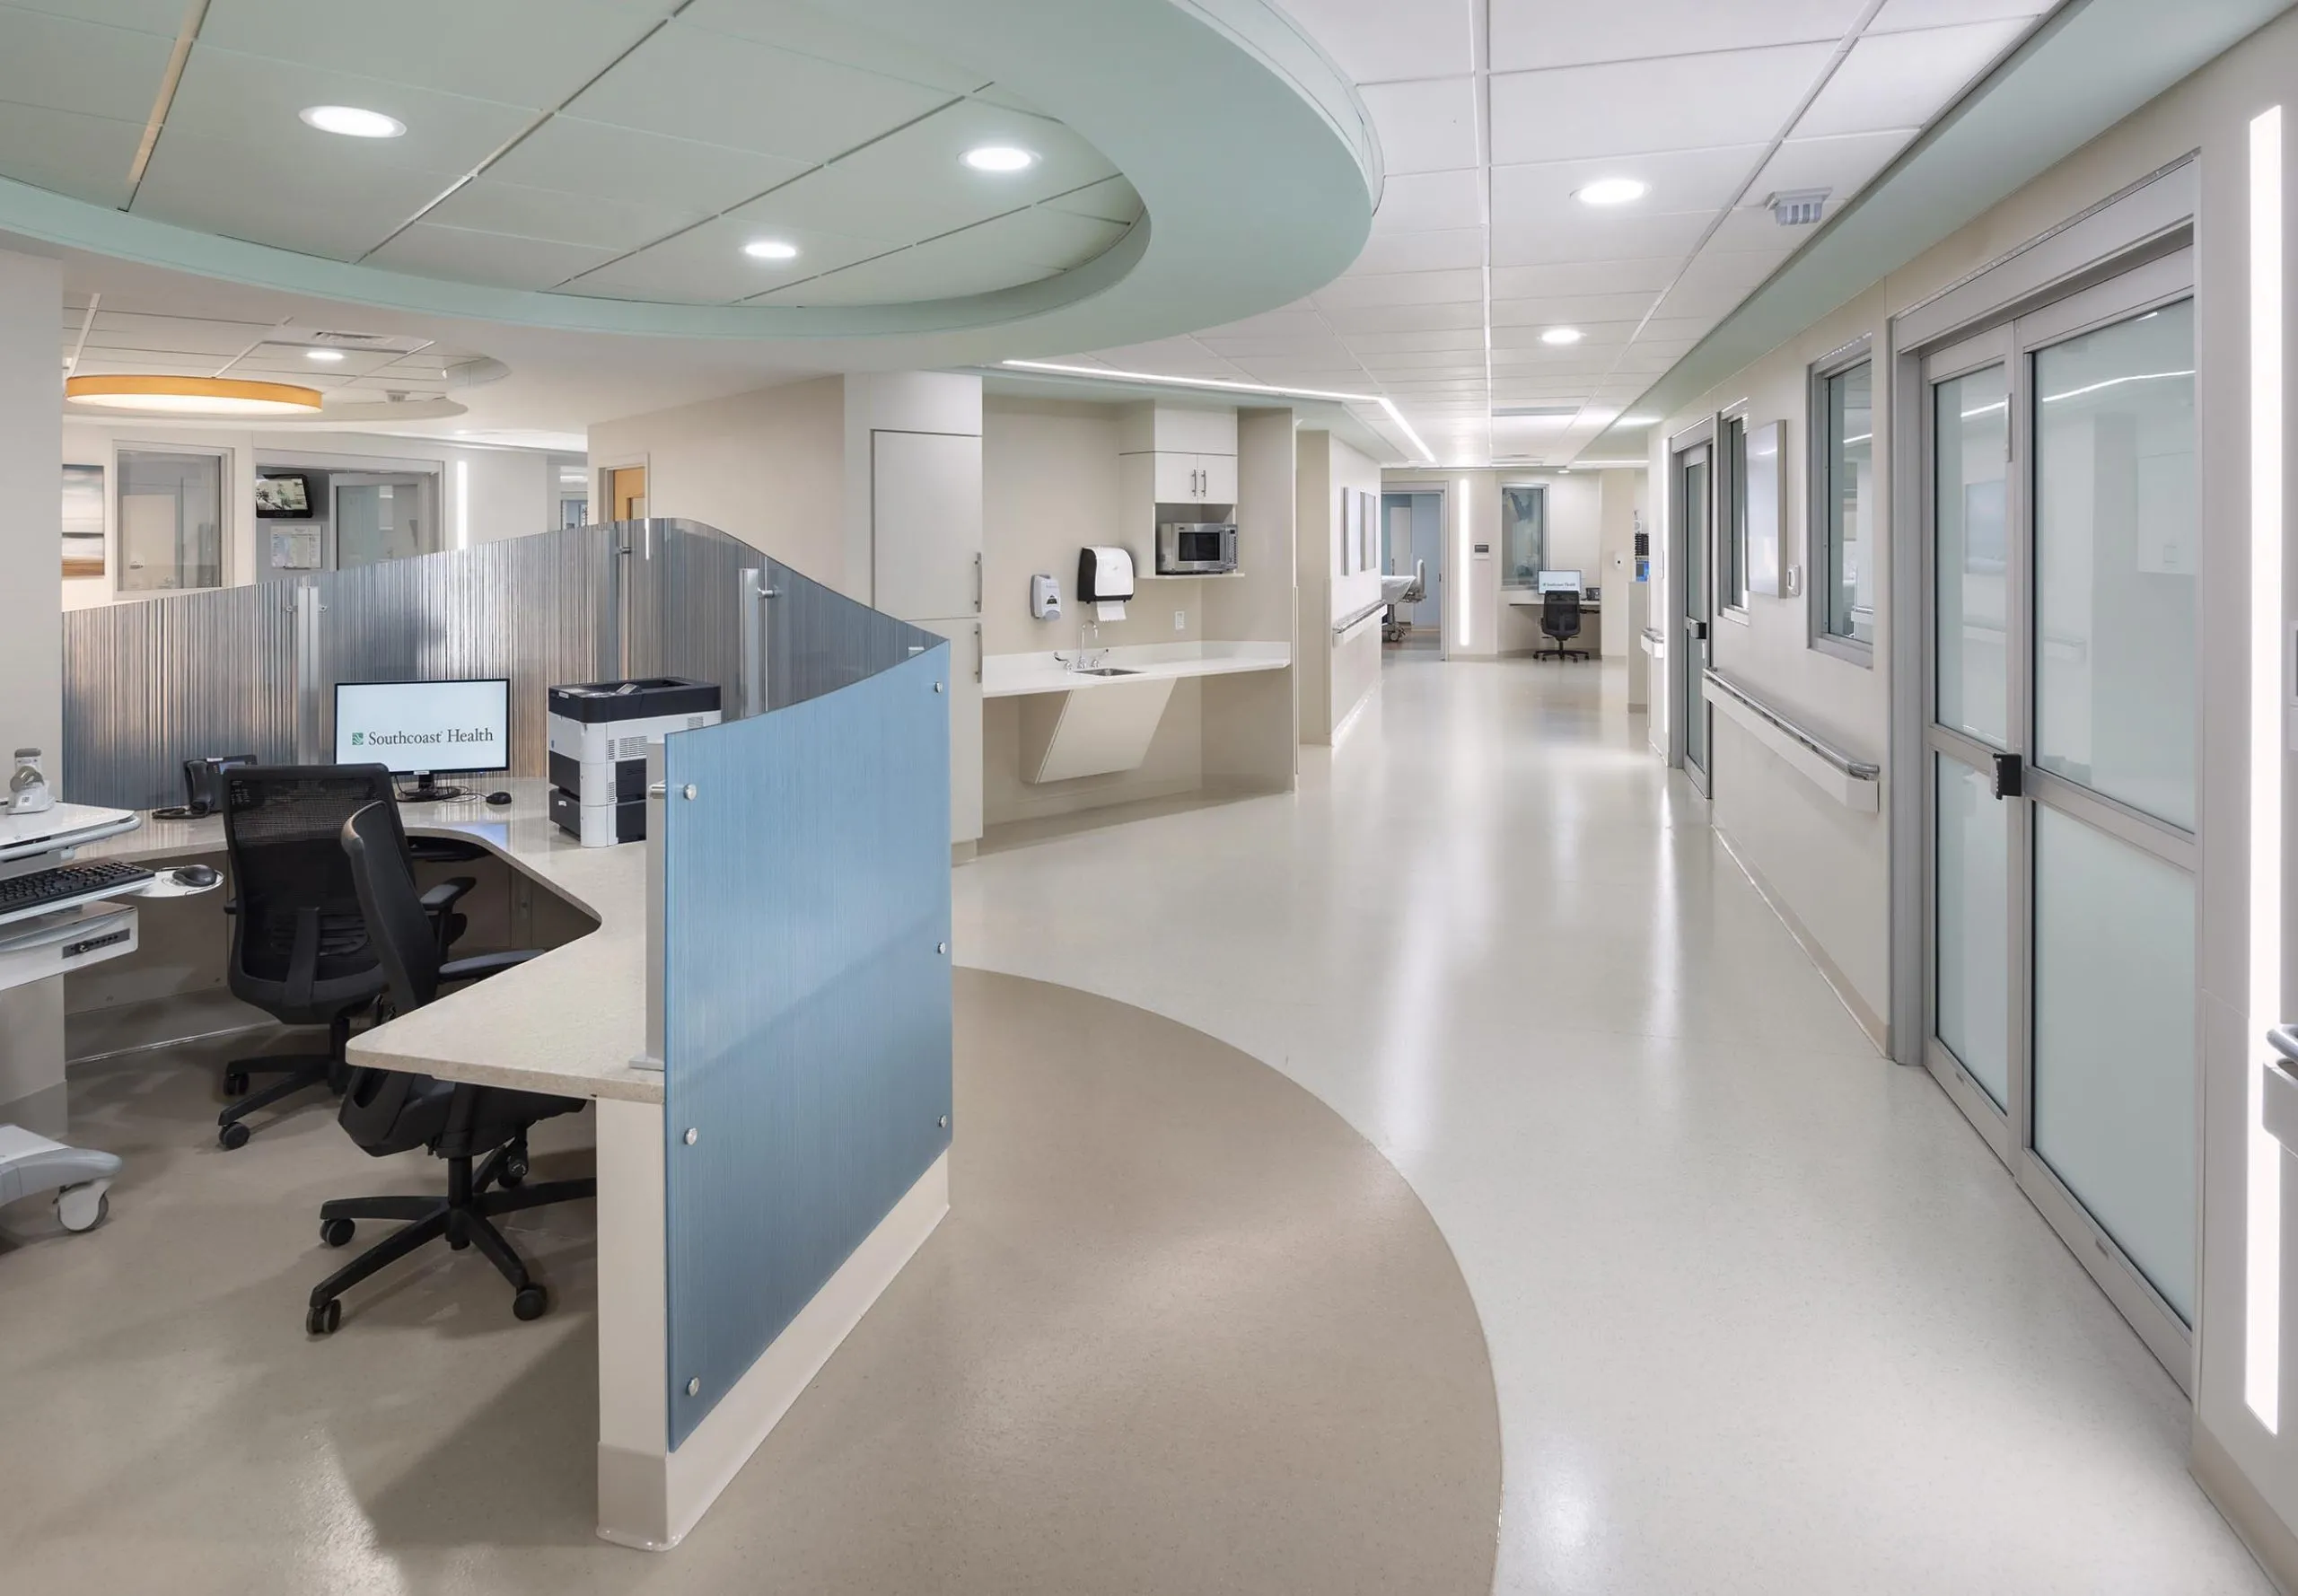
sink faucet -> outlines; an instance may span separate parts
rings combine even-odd
[[[1082,671],[1095,668],[1105,662],[1107,651],[1099,647],[1099,627],[1097,621],[1088,618],[1081,621],[1079,647],[1064,662],[1067,669],[1074,671]]]

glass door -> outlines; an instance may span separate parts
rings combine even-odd
[[[1710,580],[1713,531],[1712,449],[1704,442],[1676,453],[1674,494],[1680,533],[1680,580],[1671,580],[1671,587],[1680,596],[1680,628],[1672,652],[1678,662],[1677,703],[1682,706],[1682,765],[1689,780],[1704,794],[1709,792],[1710,712],[1704,696],[1704,677],[1708,662],[1712,607]]]
[[[443,547],[432,507],[434,478],[425,474],[335,474],[330,478],[335,567],[340,569],[433,552]]]
[[[2180,1383],[2187,1383],[2197,1280],[2195,947],[2197,492],[2195,473],[2195,352],[2191,252],[2182,250],[1927,357],[1923,364],[1929,665],[1927,943],[1930,1066],[2016,1173],[2022,1187]]]

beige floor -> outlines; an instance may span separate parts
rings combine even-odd
[[[209,1139],[213,1070],[150,1055],[87,1067],[74,1083],[75,1132],[130,1159],[104,1229],[67,1238],[36,1201],[0,1212],[0,1588],[66,1592],[1483,1592],[1491,1587],[1499,1496],[1499,1431],[1483,1336],[1451,1251],[1394,1167],[1303,1090],[1240,1052],[1161,1017],[1059,987],[960,970],[953,1213],[693,1535],[677,1552],[650,1557],[591,1538],[594,1296],[588,1206],[557,1211],[516,1233],[558,1297],[547,1320],[517,1325],[491,1269],[439,1250],[350,1301],[344,1329],[324,1343],[303,1337],[299,1303],[327,1262],[311,1216],[325,1195],[433,1188],[438,1171],[421,1159],[364,1160],[313,1106],[225,1155]],[[538,1172],[579,1165],[583,1122],[558,1122]]]

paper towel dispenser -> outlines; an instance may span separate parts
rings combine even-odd
[[[1095,546],[1082,548],[1076,593],[1079,603],[1124,602],[1135,597],[1135,573],[1131,553],[1120,547]]]

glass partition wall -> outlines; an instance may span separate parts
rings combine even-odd
[[[2195,935],[2197,543],[2192,252],[2183,250],[1928,354],[1921,363],[1926,570],[1928,820],[1926,828],[1927,1062],[2174,1377],[2186,1384],[2197,1284]]]
[[[1530,588],[1537,585],[1539,573],[1547,567],[1546,487],[1539,485],[1504,485],[1501,489],[1501,585],[1504,588]]]

